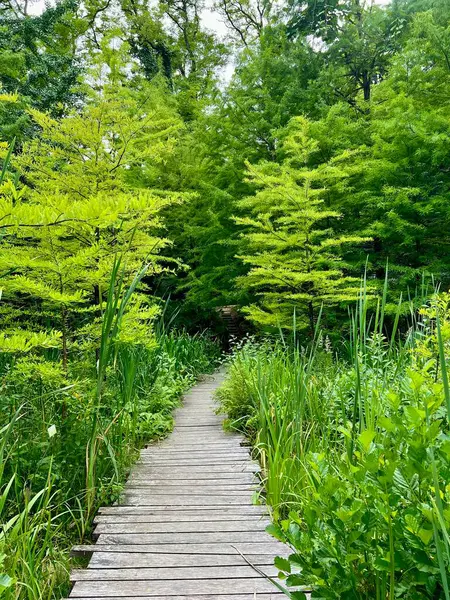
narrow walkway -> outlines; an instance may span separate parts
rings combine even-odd
[[[286,555],[286,548],[264,532],[268,521],[263,507],[254,505],[253,501],[258,489],[258,479],[254,476],[259,466],[252,461],[246,448],[241,445],[242,437],[223,431],[220,417],[214,414],[212,394],[220,383],[220,376],[215,376],[196,386],[186,395],[182,408],[177,410],[174,432],[169,438],[144,450],[127,483],[121,505],[101,509],[96,520],[96,545],[78,548],[78,552],[93,553],[88,568],[72,572],[73,588],[69,598],[97,599],[116,598],[128,599],[225,600],[281,600],[282,594],[243,559],[239,552],[268,575],[276,575],[277,571],[272,565],[275,555]]]

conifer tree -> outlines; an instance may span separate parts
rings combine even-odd
[[[90,100],[80,112],[72,111],[65,119],[57,120],[37,111],[29,111],[41,131],[40,137],[27,143],[13,164],[20,174],[24,185],[18,190],[11,183],[3,187],[0,206],[0,219],[3,236],[0,257],[0,271],[2,275],[3,305],[11,321],[20,322],[31,305],[41,324],[50,321],[61,333],[61,353],[63,366],[67,366],[70,331],[89,322],[99,314],[116,251],[125,256],[127,272],[130,276],[145,262],[150,264],[150,272],[154,274],[164,269],[159,255],[169,242],[162,235],[161,210],[171,203],[181,201],[182,194],[168,193],[144,186],[146,178],[157,179],[158,170],[172,151],[181,122],[157,86],[144,83],[132,90],[121,84],[119,57],[109,55],[108,64],[109,79],[90,91]],[[149,314],[141,305],[138,310],[143,318]],[[99,61],[100,72],[106,65]]]
[[[358,236],[338,236],[333,230],[333,222],[342,216],[337,211],[327,209],[324,205],[324,188],[323,183],[327,176],[324,171],[308,170],[303,165],[314,148],[305,137],[288,136],[284,144],[286,158],[281,164],[265,162],[255,165],[248,165],[248,180],[256,186],[255,194],[244,199],[238,203],[241,209],[248,211],[249,216],[237,218],[237,222],[245,228],[242,235],[245,251],[239,258],[249,267],[248,273],[239,279],[239,284],[255,293],[258,301],[245,309],[251,320],[263,327],[301,328],[306,326],[313,330],[318,311],[322,304],[337,305],[354,301],[358,293],[360,280],[348,273],[348,268],[340,254],[340,249],[345,245],[361,243],[364,239]]]

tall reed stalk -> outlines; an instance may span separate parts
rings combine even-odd
[[[101,444],[105,445],[112,462],[115,464],[114,451],[108,440],[108,429],[99,431],[99,417],[102,406],[102,397],[105,381],[107,368],[112,358],[116,342],[127,306],[140,282],[147,272],[150,265],[143,266],[136,274],[128,288],[125,288],[125,271],[121,255],[115,257],[110,279],[107,297],[103,313],[100,346],[97,365],[97,377],[96,394],[92,420],[91,433],[86,450],[86,511],[88,518],[92,515],[95,507],[96,487],[96,463]],[[117,414],[114,419],[119,418],[121,414]]]

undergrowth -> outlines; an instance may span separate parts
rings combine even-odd
[[[128,329],[127,311],[142,272],[128,288],[124,287],[118,260],[114,268],[109,292],[98,334],[84,332],[73,345],[67,371],[62,370],[60,357],[52,351],[3,356],[0,368],[0,423],[7,423],[0,432],[0,596],[8,600],[44,600],[62,597],[68,593],[69,551],[72,544],[89,540],[92,519],[99,505],[111,503],[118,498],[128,471],[143,444],[165,436],[172,428],[172,409],[178,405],[181,393],[194,383],[199,376],[213,370],[219,355],[218,346],[207,336],[171,331],[149,322],[142,322],[136,337],[136,328]]]
[[[238,346],[229,361],[226,381],[218,396],[222,410],[229,415],[228,426],[246,432],[262,464],[266,499],[273,513],[274,523],[270,532],[293,548],[290,559],[277,559],[284,590],[294,598],[306,598],[298,589],[312,589],[312,599],[449,599],[450,537],[450,439],[449,435],[450,399],[447,371],[450,354],[450,294],[435,295],[414,317],[414,323],[403,336],[385,332],[383,300],[373,312],[369,310],[369,303],[363,292],[358,308],[350,318],[351,337],[336,352],[317,327],[315,339],[306,349],[282,339],[262,340],[250,339]]]

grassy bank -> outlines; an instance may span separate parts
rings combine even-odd
[[[313,599],[449,599],[450,537],[450,449],[449,434],[450,398],[447,372],[450,355],[450,329],[449,294],[440,294],[424,306],[405,335],[386,334],[383,303],[371,311],[367,300],[362,299],[349,325],[351,335],[336,349],[318,332],[313,343],[307,348],[281,340],[249,341],[236,349],[230,360],[227,379],[219,394],[222,410],[229,413],[229,426],[243,430],[251,440],[262,464],[267,501],[272,508],[275,523],[271,533],[292,545],[293,553],[289,560],[277,561],[287,586],[303,585],[313,589]]]

